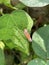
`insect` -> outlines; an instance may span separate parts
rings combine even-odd
[[[32,40],[29,33],[28,33],[27,29],[24,29],[24,33],[29,42],[32,42]]]

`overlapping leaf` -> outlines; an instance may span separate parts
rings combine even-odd
[[[0,41],[0,65],[5,65],[5,61],[4,52],[4,43]]]
[[[49,4],[49,0],[18,0],[27,6],[32,7],[40,7],[45,6]]]
[[[39,58],[37,58],[32,60],[26,65],[47,65],[47,62],[46,62]]]
[[[21,3],[18,4],[14,7],[21,9],[25,8],[25,5]]]
[[[18,11],[20,10],[16,11],[14,11],[14,12],[10,14],[6,14],[0,17],[0,40],[6,40],[12,38],[12,36],[15,34],[13,32],[14,28],[18,28],[17,27],[22,30],[27,29],[30,31],[33,24],[33,22],[29,15],[25,12],[22,10]],[[22,17],[23,17],[23,18],[22,19]]]
[[[49,25],[44,27],[43,27],[36,31],[33,35],[33,39],[32,46],[34,50],[37,55],[44,59],[48,59],[49,57]]]
[[[31,18],[25,11],[21,10],[16,10],[12,12],[12,14],[14,21],[15,25],[17,25],[19,29],[23,30],[26,29],[29,31],[30,31],[33,25],[33,20]]]
[[[15,11],[10,14],[6,14],[0,17],[0,40],[3,40],[7,46],[11,49],[15,48],[24,53],[28,55],[29,55],[29,46],[28,42],[25,37],[24,32],[23,34],[24,29],[28,29],[26,30],[30,31],[33,24],[33,22],[29,15],[25,12],[22,10],[18,10],[16,11]],[[22,19],[22,17],[23,17],[23,18]],[[18,28],[18,29],[17,30],[17,28]],[[10,42],[10,40],[11,40],[11,41]]]
[[[15,32],[15,37],[14,35],[13,39],[5,41],[5,44],[11,49],[15,48],[15,49],[20,51],[28,55],[29,55],[29,44],[26,38],[25,37],[25,36],[22,30],[21,30],[17,28],[16,30],[15,28],[13,32]]]
[[[0,0],[0,4],[3,4],[9,7],[13,8],[13,6],[11,4],[11,0]]]

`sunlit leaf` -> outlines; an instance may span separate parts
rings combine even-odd
[[[5,47],[4,43],[0,41],[0,65],[5,65],[5,61],[4,52],[4,47]]]
[[[32,7],[40,7],[45,6],[49,4],[49,0],[18,0],[27,6]]]
[[[25,11],[21,10],[16,10],[12,12],[13,19],[16,26],[18,26],[18,28],[23,30],[26,29],[29,31],[30,31],[33,25],[33,20],[31,18]]]

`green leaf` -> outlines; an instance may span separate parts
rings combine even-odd
[[[21,62],[25,64],[29,62],[28,61],[30,60],[30,56],[29,58],[30,54],[29,56],[23,53],[21,53]]]
[[[49,0],[18,0],[21,2],[25,5],[31,7],[40,7],[45,6],[49,4]]]
[[[9,7],[13,8],[13,6],[11,4],[11,0],[0,0],[0,4],[3,4]]]
[[[5,65],[4,53],[0,48],[0,65]]]
[[[14,22],[17,27],[22,30],[27,29],[29,31],[30,31],[33,25],[33,20],[31,18],[25,11],[21,10],[16,10],[12,12],[12,17],[13,15]]]
[[[20,29],[24,30],[25,28],[29,30],[30,31],[33,25],[33,20],[31,18],[25,11],[21,10],[17,10],[13,11],[9,16],[9,14],[5,14],[5,15],[0,17],[0,28],[6,27],[13,28],[13,26],[15,26],[19,28]],[[23,18],[22,19],[22,17],[23,17]]]
[[[13,28],[14,24],[13,23],[12,16],[8,14],[6,14],[0,17],[0,29],[5,28]]]
[[[47,60],[47,65],[49,65],[49,60]]]
[[[0,0],[0,4],[3,3],[3,0]]]
[[[47,63],[41,59],[39,58],[37,58],[32,60],[26,65],[47,65]]]
[[[26,6],[24,4],[20,3],[19,3],[14,7],[21,9],[22,9]]]
[[[17,28],[16,30],[15,28],[15,36],[17,36],[12,39],[14,40],[12,40],[15,45],[16,50],[17,48],[24,53],[28,55],[29,55],[29,44],[25,36],[23,31]]]
[[[0,40],[4,40],[11,39],[13,36],[13,30],[9,28],[2,28],[4,29],[0,29]]]
[[[3,42],[0,41],[0,65],[5,65],[5,61],[4,52],[4,47],[5,47]]]
[[[8,48],[12,49],[15,48],[16,45],[13,43],[11,39],[7,39],[9,40],[4,40],[4,42]]]
[[[29,45],[28,41],[25,36],[22,30],[21,30],[17,28],[16,30],[15,28],[13,32],[15,32],[15,34],[12,40],[12,37],[10,41],[10,38],[9,40],[5,40],[5,42],[6,46],[7,46],[11,49],[15,48],[15,49],[20,51],[28,55],[29,55]]]
[[[3,51],[5,46],[4,44],[1,40],[0,43],[0,47]]]
[[[1,5],[2,3],[7,4],[5,3],[10,4],[10,0],[0,0]]]
[[[5,5],[6,5],[10,4],[10,0],[2,0]]]
[[[14,11],[14,12],[10,14],[6,14],[0,17],[0,40],[6,40],[12,38],[12,36],[15,34],[13,32],[14,28],[18,28],[17,27],[22,30],[27,29],[29,31],[30,31],[33,24],[33,22],[29,15],[25,12],[22,10],[16,10],[18,11]],[[22,19],[22,17],[23,17],[23,18]]]
[[[13,21],[11,15],[6,14],[0,17],[0,40],[4,40],[11,39],[14,34],[13,31],[14,26]]]
[[[37,55],[44,59],[49,59],[49,25],[47,25],[47,26],[39,28],[36,32],[34,32],[33,36],[32,47]]]
[[[17,9],[11,5],[11,0],[3,0],[3,4],[13,9]]]

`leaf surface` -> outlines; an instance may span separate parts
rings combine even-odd
[[[44,59],[45,59],[49,58],[49,24],[48,26],[42,27],[37,30],[33,35],[33,38],[32,47],[37,55]]]

